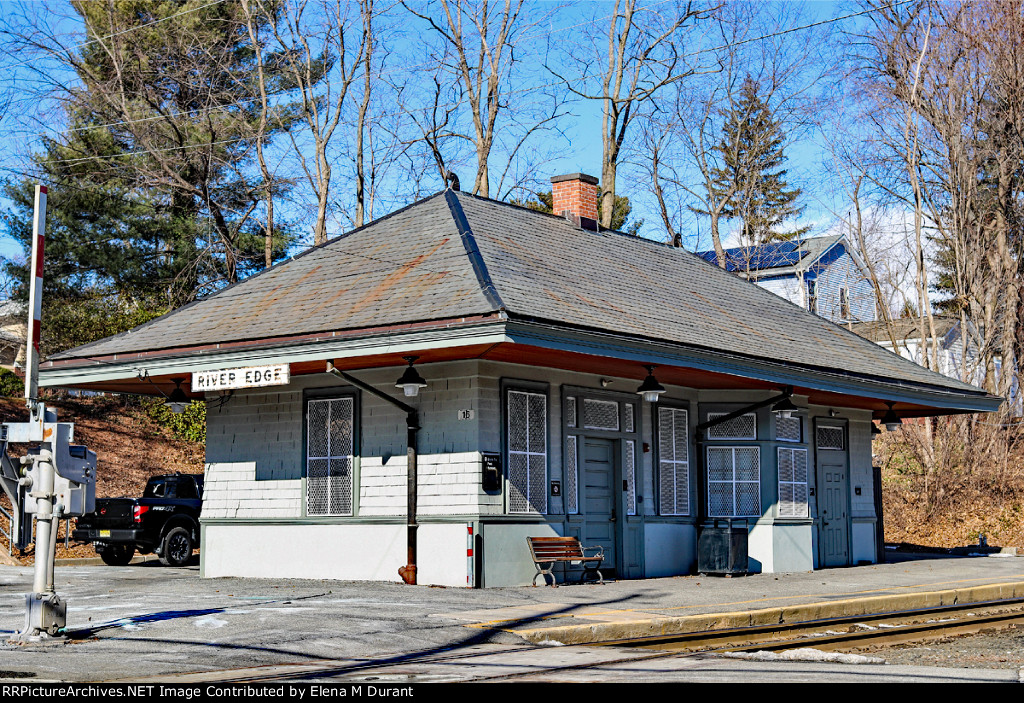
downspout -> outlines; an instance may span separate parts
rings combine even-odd
[[[419,423],[417,410],[387,394],[335,367],[331,362],[327,362],[327,371],[332,374],[369,393],[397,407],[406,413],[407,422],[407,564],[397,571],[406,584],[417,585],[417,531],[418,525],[416,521],[417,501],[417,451]]]

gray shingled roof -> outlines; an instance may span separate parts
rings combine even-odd
[[[68,359],[383,326],[484,314],[504,308],[511,319],[545,320],[562,326],[599,330],[820,369],[838,368],[864,377],[881,377],[976,393],[980,390],[931,372],[683,250],[619,233],[585,231],[558,217],[462,193],[447,192],[426,199],[122,335],[101,340],[52,357]]]
[[[445,197],[435,195],[279,264],[262,273],[174,311],[130,331],[54,355],[53,359],[104,355],[251,340],[388,325],[484,313],[492,311],[466,258],[466,253]]]

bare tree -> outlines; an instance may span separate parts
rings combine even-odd
[[[815,42],[821,40],[817,33],[779,34],[779,28],[800,22],[798,8],[781,8],[776,4],[736,3],[718,10],[704,26],[714,26],[714,47],[700,52],[701,63],[685,81],[675,81],[659,102],[662,109],[651,118],[651,126],[644,130],[642,144],[662,222],[671,239],[682,245],[678,224],[687,211],[709,219],[711,244],[721,267],[727,266],[721,229],[730,203],[749,182],[739,179],[727,184],[720,181],[725,152],[739,150],[739,144],[723,142],[723,125],[730,115],[742,120],[741,88],[748,75],[759,84],[762,95],[774,118],[787,125],[795,137],[806,126],[814,104],[813,89],[821,77],[822,66],[814,66]],[[739,139],[741,135],[735,132],[730,139]]]
[[[580,76],[574,76],[555,68],[549,69],[563,82],[567,90],[583,99],[600,101],[602,108],[601,136],[602,146],[601,179],[602,191],[601,226],[610,227],[616,192],[616,178],[630,126],[649,109],[656,95],[666,87],[691,75],[695,71],[683,63],[680,30],[688,24],[708,16],[710,9],[700,9],[692,2],[675,3],[667,7],[645,8],[635,0],[616,0],[602,42],[605,48],[598,51],[597,39],[591,46],[584,45],[570,58]]]
[[[551,127],[563,114],[564,101],[557,93],[544,91],[530,75],[542,45],[531,32],[550,16],[547,12],[524,19],[524,0],[435,0],[421,10],[403,1],[406,10],[423,22],[434,40],[430,50],[427,89],[417,93],[403,86],[408,114],[418,127],[419,137],[429,150],[442,180],[447,179],[452,158],[445,153],[460,150],[453,142],[463,142],[471,147],[476,166],[471,192],[487,197],[506,197],[532,169],[536,159],[526,157],[527,149],[537,135]],[[494,166],[496,161],[504,163],[496,177]]]
[[[371,52],[373,7],[372,0],[360,0],[358,14],[352,13],[349,4],[343,0],[325,0],[311,9],[308,0],[269,6],[262,0],[256,0],[267,19],[279,47],[281,65],[300,97],[300,115],[306,126],[305,133],[289,132],[301,170],[316,199],[316,211],[313,227],[313,245],[326,242],[328,210],[330,205],[333,169],[332,139],[348,111],[350,90],[366,66],[366,56]],[[312,146],[304,142],[308,138]]]

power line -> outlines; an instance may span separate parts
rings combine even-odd
[[[719,51],[842,21],[896,7],[915,0],[897,0],[887,5],[872,8],[806,24],[751,38],[703,49],[699,49],[682,55],[682,58],[690,58],[704,54]],[[133,124],[185,115],[198,114],[200,109],[175,113],[100,125],[77,128],[70,131],[77,131]],[[564,81],[559,80],[516,90],[504,91],[502,95],[511,96],[563,85]],[[75,160],[49,160],[43,163],[52,164],[70,164],[104,158],[117,158],[122,155],[109,155],[92,157]],[[209,108],[213,110],[224,110],[254,102],[260,98],[253,97]],[[423,108],[425,110],[457,108],[460,103],[448,103],[440,105]],[[403,111],[375,115],[376,119],[391,118],[401,116]],[[207,145],[186,145],[166,150],[167,151],[183,149],[200,148]],[[227,140],[216,144],[246,141],[243,137],[235,140]],[[128,152],[124,155],[134,155],[148,153],[147,152]],[[535,36],[551,35],[555,30],[551,30]],[[671,1],[663,0],[645,9]],[[584,22],[569,27],[582,26],[593,22]],[[280,116],[279,112],[275,111],[275,116]],[[608,19],[611,15],[600,18]],[[423,67],[429,64],[418,64]]]
[[[154,21],[145,24],[127,28],[123,30],[101,37],[68,47],[61,47],[61,51],[65,52],[69,52],[128,33],[156,25],[169,20],[223,3],[226,0],[214,0],[214,1],[198,7],[182,11]],[[27,59],[23,61],[4,68],[8,70],[17,68],[32,63],[33,59]]]

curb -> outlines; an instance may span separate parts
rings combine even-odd
[[[777,624],[790,624],[832,618],[875,614],[910,609],[926,608],[1024,597],[1024,582],[1008,582],[958,589],[847,599],[755,610],[673,617],[656,615],[631,621],[505,631],[516,635],[533,644],[546,644],[557,643],[568,645],[599,644],[616,640],[675,635],[726,629]]]

